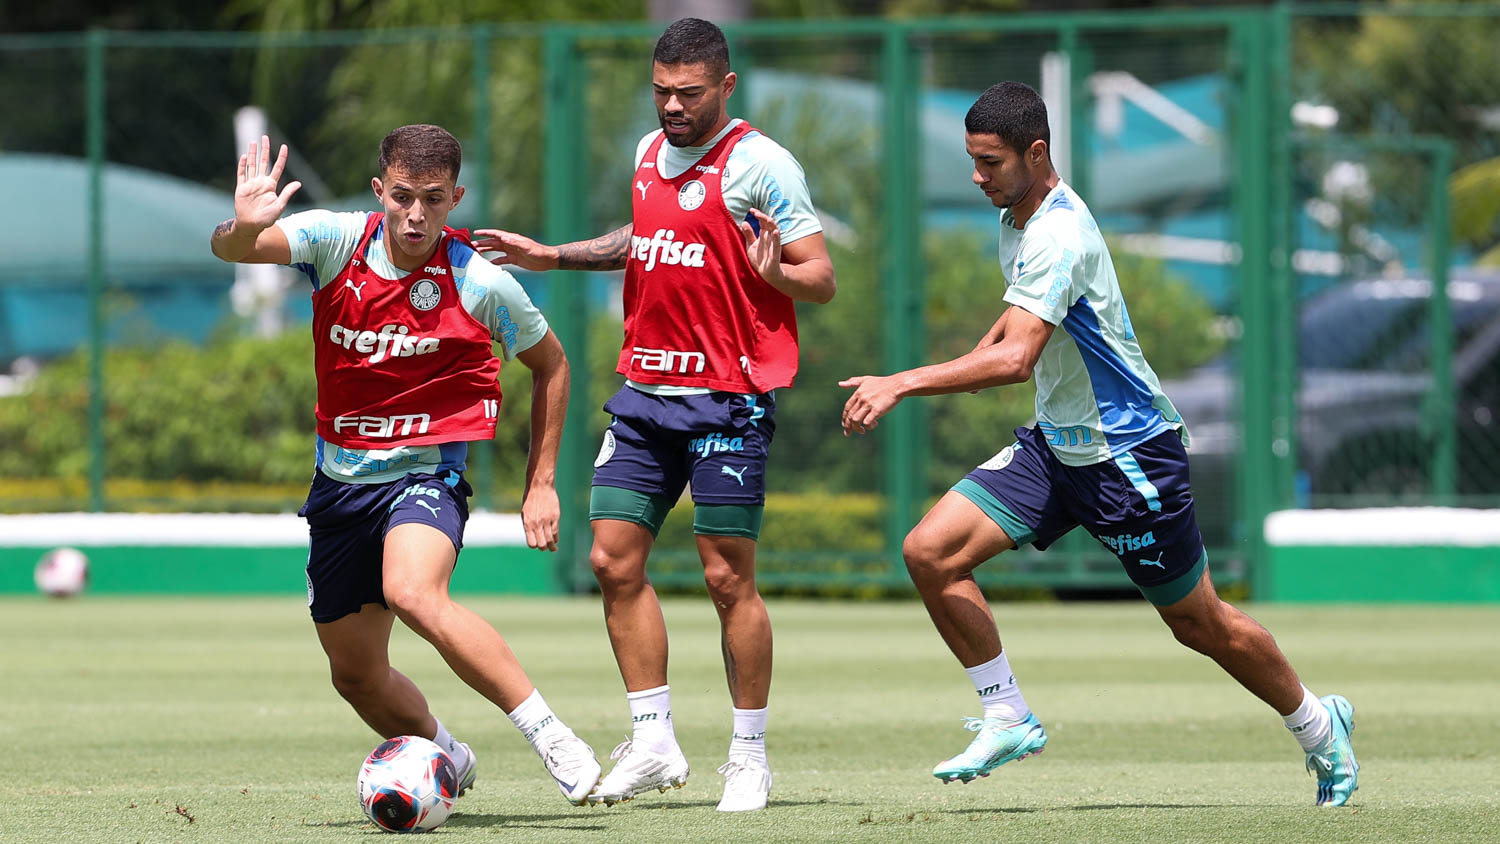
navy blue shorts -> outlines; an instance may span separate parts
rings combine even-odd
[[[307,568],[308,601],[313,621],[323,624],[360,611],[362,605],[375,603],[386,607],[382,585],[383,548],[386,533],[395,526],[408,523],[426,524],[441,531],[452,541],[456,550],[461,550],[471,488],[457,471],[442,476],[415,472],[395,481],[371,485],[340,482],[317,472],[308,497],[299,514],[307,519],[310,531],[310,550]]]
[[[617,487],[676,500],[690,481],[693,502],[708,505],[764,505],[765,470],[774,429],[774,393],[751,395],[725,392],[680,396],[658,396],[625,386],[603,406],[613,417],[596,460],[593,486]]]
[[[1206,564],[1206,554],[1196,522],[1186,452],[1176,431],[1165,432],[1108,461],[1080,468],[1060,463],[1036,428],[1016,428],[1017,442],[969,473],[953,490],[967,497],[1000,525],[1018,546],[1029,543],[1042,550],[1080,524],[1118,557],[1132,581],[1151,602],[1164,607],[1185,597],[1197,583]]]

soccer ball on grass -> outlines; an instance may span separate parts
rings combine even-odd
[[[452,810],[458,789],[457,771],[449,756],[430,740],[416,736],[399,736],[382,742],[364,761],[358,777],[358,792],[361,805],[367,816],[381,829],[390,832],[425,832],[436,828],[447,820]]]
[[[40,591],[52,597],[63,598],[77,595],[86,587],[89,575],[89,564],[86,556],[78,550],[70,547],[63,547],[49,551],[41,557],[34,570],[34,582]]]

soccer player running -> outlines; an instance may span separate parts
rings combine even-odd
[[[1189,484],[1185,428],[1137,343],[1104,239],[1085,203],[1057,175],[1050,160],[1046,105],[1032,88],[1009,81],[987,89],[965,116],[966,148],[975,165],[972,180],[1001,211],[999,253],[1008,307],[970,353],[950,361],[881,377],[861,376],[840,383],[854,389],[841,416],[845,433],[863,434],[907,396],[951,394],[1037,379],[1036,426],[1015,429],[1017,440],[957,482],[908,535],[902,548],[908,570],[940,634],[970,676],[983,704],[982,718],[966,719],[975,736],[965,751],[936,765],[932,774],[946,782],[984,776],[1003,763],[1042,752],[1048,737],[1026,703],[972,570],[1000,553],[1029,542],[1042,550],[1080,524],[1117,555],[1129,575],[1181,643],[1215,660],[1226,672],[1283,716],[1317,778],[1317,806],[1342,806],[1356,789],[1358,769],[1350,741],[1353,707],[1340,695],[1317,698],[1302,683],[1268,631],[1217,596],[1209,575]]]
[[[725,110],[736,83],[724,34],[712,23],[688,17],[669,25],[654,48],[652,82],[660,127],[636,146],[632,223],[597,239],[551,247],[508,232],[479,230],[478,246],[504,251],[501,261],[529,269],[624,270],[625,338],[617,369],[627,382],[603,407],[614,417],[595,463],[590,509],[594,540],[589,560],[602,591],[608,633],[623,678],[634,726],[631,737],[612,752],[617,761],[590,800],[613,805],[647,791],[685,784],[690,768],[674,736],[667,679],[668,637],[659,602],[646,573],[647,555],[668,512],[690,482],[694,507],[694,530],[709,593],[721,619],[723,656],[734,713],[720,812],[764,809],[773,782],[764,747],[773,650],[770,621],[755,583],[755,551],[762,520],[766,462],[775,424],[774,389],[791,386],[799,362],[794,301],[826,303],[835,295],[835,275],[799,164],[784,148]]]
[[[380,144],[379,174],[371,183],[383,211],[366,214],[312,210],[280,218],[298,182],[277,190],[288,152],[284,145],[272,165],[267,137],[240,158],[233,218],[213,233],[212,252],[226,262],[291,264],[312,283],[317,403],[316,471],[302,515],[309,521],[308,599],[316,631],[329,660],[333,685],[366,723],[382,736],[417,735],[431,738],[453,758],[463,792],[475,782],[475,753],[436,720],[419,688],[388,662],[388,638],[396,617],[434,646],[461,679],[509,715],[569,801],[582,806],[602,771],[591,749],[555,716],[500,634],[487,621],[452,599],[447,588],[462,544],[471,489],[463,477],[468,441],[493,438],[501,396],[493,342],[532,371],[533,400],[523,519],[528,546],[556,551],[560,508],[553,481],[569,389],[569,366],[559,341],[513,276],[481,259],[463,234],[444,225],[465,192],[458,179],[462,149],[454,137],[438,126],[410,125],[393,130]]]

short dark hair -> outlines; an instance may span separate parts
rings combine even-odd
[[[704,64],[714,76],[723,76],[730,71],[730,57],[728,43],[721,29],[711,22],[696,18],[683,18],[669,25],[655,45],[653,62],[669,66],[692,64]]]
[[[397,166],[412,176],[445,175],[457,182],[461,165],[461,146],[454,136],[439,126],[428,124],[404,125],[390,132],[380,143],[379,172],[383,178],[392,166]]]
[[[971,107],[965,117],[965,128],[968,133],[996,135],[1007,145],[1019,153],[1024,153],[1035,140],[1047,142],[1050,157],[1050,133],[1045,102],[1033,88],[1021,82],[1005,81],[988,88]]]

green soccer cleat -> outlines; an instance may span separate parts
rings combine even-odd
[[[1306,756],[1306,768],[1317,775],[1317,787],[1315,805],[1322,807],[1335,807],[1344,805],[1357,788],[1359,767],[1352,748],[1351,734],[1354,728],[1352,704],[1341,695],[1329,695],[1321,698],[1322,704],[1328,709],[1332,722],[1330,735],[1326,743]]]
[[[991,771],[1003,764],[1043,752],[1048,737],[1036,716],[1029,714],[1023,721],[1008,723],[995,718],[965,718],[965,728],[978,733],[964,752],[935,766],[932,774],[946,783],[958,780],[968,783],[976,777],[988,776]]]

